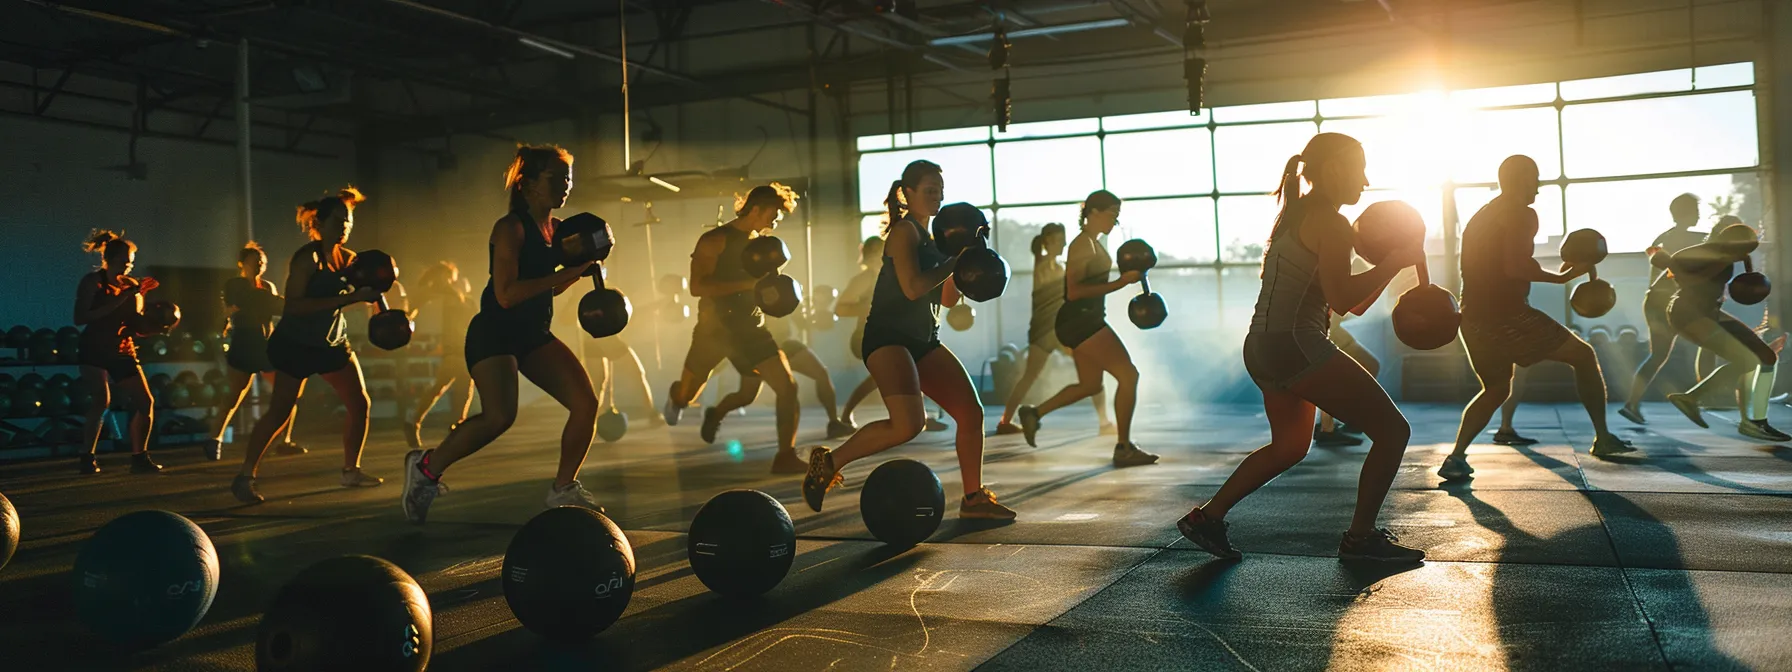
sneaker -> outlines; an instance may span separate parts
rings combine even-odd
[[[1219,558],[1230,560],[1240,559],[1243,555],[1230,544],[1228,537],[1228,523],[1222,520],[1213,520],[1208,518],[1201,509],[1196,508],[1177,521],[1177,528],[1183,537],[1201,549]]]
[[[1639,425],[1646,425],[1647,421],[1641,413],[1640,409],[1634,409],[1627,406],[1620,408],[1618,412],[1620,416],[1633,423]]]
[[[677,404],[675,400],[679,385],[679,381],[673,381],[668,389],[666,400],[662,409],[662,416],[667,425],[676,426],[680,420],[684,407]]]
[[[1118,433],[1117,426],[1113,423],[1102,423],[1098,425],[1098,436],[1116,436]]]
[[[1759,440],[1777,443],[1792,441],[1792,436],[1772,427],[1766,419],[1758,420],[1745,420],[1738,423],[1738,430],[1743,436]]]
[[[1475,470],[1469,465],[1465,454],[1452,454],[1447,456],[1437,471],[1437,475],[1447,482],[1459,481],[1470,478]]]
[[[1379,528],[1370,534],[1362,537],[1354,537],[1347,532],[1343,535],[1339,550],[1339,560],[1354,561],[1368,561],[1398,563],[1422,563],[1426,556],[1425,551],[1398,544],[1398,537],[1385,528]]]
[[[1510,446],[1526,446],[1538,444],[1538,440],[1520,435],[1515,431],[1497,431],[1494,435],[1492,440],[1496,444]]]
[[[220,461],[222,458],[222,442],[218,440],[214,439],[203,443],[201,448],[204,458],[211,461]]]
[[[1022,433],[1022,428],[1018,425],[1011,422],[999,422],[995,428],[994,434],[998,436],[1019,434]]]
[[[97,459],[97,455],[88,454],[78,457],[76,466],[78,473],[85,474],[96,474],[101,472]]]
[[[279,455],[302,455],[308,453],[308,449],[297,443],[290,441],[282,441],[274,447],[274,452]]]
[[[551,487],[544,503],[547,508],[554,508],[562,506],[577,506],[591,509],[603,514],[605,510],[598,502],[594,495],[582,487],[579,481],[575,480],[564,486]]]
[[[794,450],[787,451],[781,450],[775,455],[771,470],[772,474],[788,474],[807,473],[807,463],[797,456]]]
[[[813,511],[820,513],[825,495],[843,482],[843,476],[834,468],[830,450],[823,446],[816,446],[810,452],[807,472],[802,485],[804,500]]]
[[[1030,405],[1023,405],[1017,410],[1017,415],[1025,440],[1029,446],[1036,447],[1036,435],[1040,427],[1040,418],[1037,407]]]
[[[1596,438],[1589,451],[1590,455],[1601,456],[1620,455],[1637,451],[1634,446],[1614,435],[1604,434]]]
[[[1160,456],[1142,451],[1134,443],[1117,443],[1112,457],[1113,465],[1117,468],[1122,468],[1155,464]]]
[[[164,468],[152,459],[147,450],[141,453],[136,453],[131,456],[131,473],[136,474],[158,473]]]
[[[704,409],[699,435],[706,444],[710,444],[714,442],[725,414],[714,407],[709,407]]]
[[[403,490],[401,496],[401,505],[406,519],[413,524],[424,524],[429,508],[438,493],[438,483],[424,473],[420,465],[425,451],[411,450],[403,459]]]
[[[1013,520],[1017,515],[1015,511],[997,502],[995,495],[986,486],[962,498],[958,517],[968,519]]]
[[[938,418],[933,416],[928,416],[925,421],[924,427],[924,431],[929,432],[943,432],[949,430],[950,426]]]
[[[231,486],[231,492],[236,499],[246,504],[258,504],[264,502],[265,498],[258,492],[254,478],[238,474],[233,480]]]
[[[1313,443],[1318,446],[1325,447],[1336,447],[1357,446],[1362,444],[1364,439],[1346,434],[1336,430],[1329,432],[1320,431],[1316,429],[1313,435]]]
[[[839,420],[831,420],[828,424],[826,434],[828,439],[840,439],[848,437],[857,431],[858,428],[850,423]]]
[[[1702,428],[1709,428],[1708,423],[1703,419],[1699,401],[1690,395],[1682,393],[1668,394],[1666,399],[1693,423]]]
[[[1349,424],[1340,421],[1335,424],[1335,431],[1342,433],[1360,437],[1365,436],[1365,432],[1361,429]]]
[[[341,472],[340,481],[342,487],[374,487],[383,484],[383,479],[371,476],[362,471],[359,467],[349,469],[345,469]]]

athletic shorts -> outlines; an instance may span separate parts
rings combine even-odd
[[[796,339],[788,339],[779,343],[779,349],[788,355],[797,355],[808,351],[809,347],[801,341]]]
[[[129,378],[139,376],[141,372],[138,359],[115,352],[104,352],[89,354],[88,349],[83,348],[78,351],[77,362],[81,365],[99,368],[103,370],[113,379]]]
[[[777,356],[780,352],[779,342],[762,326],[731,326],[715,321],[699,320],[693,331],[691,344],[684,366],[685,371],[702,373],[711,371],[723,360],[729,361],[742,376],[752,376],[759,364]]]
[[[1311,330],[1247,333],[1243,350],[1244,362],[1248,374],[1261,388],[1271,390],[1286,390],[1315,371],[1340,351],[1323,331]]]
[[[1675,321],[1676,331],[1684,336],[1688,328],[1702,320],[1713,320],[1723,333],[1748,348],[1760,362],[1776,362],[1778,357],[1754,329],[1722,310],[1695,316],[1677,315]],[[1715,354],[1716,350],[1706,350]],[[1754,364],[1745,362],[1748,366]]]
[[[253,375],[275,370],[268,358],[268,340],[257,333],[253,335],[240,335],[233,332],[230,338],[226,355],[226,363],[232,369]]]
[[[302,380],[311,376],[339,371],[349,366],[352,355],[347,343],[337,346],[318,346],[290,343],[278,338],[271,338],[267,350],[267,357],[274,370]]]
[[[1542,361],[1574,336],[1567,328],[1544,312],[1528,306],[1488,316],[1479,312],[1464,312],[1460,328],[1461,337],[1472,362],[1487,363],[1507,362],[1522,367],[1529,367]]]
[[[1075,348],[1104,329],[1109,327],[1103,316],[1096,315],[1084,318],[1061,319],[1057,321],[1054,329],[1056,338],[1064,347]]]
[[[874,330],[867,330],[861,346],[860,359],[868,359],[871,354],[882,348],[892,346],[901,347],[907,350],[913,360],[917,362],[942,345],[937,336],[925,341],[899,334]]]
[[[1671,305],[1674,292],[1670,290],[1666,291],[1652,290],[1647,293],[1643,305],[1643,315],[1651,340],[1659,336],[1666,336],[1672,333],[1673,328],[1669,319],[1669,306]]]
[[[537,349],[558,340],[551,332],[531,327],[524,328],[503,324],[501,320],[482,313],[470,320],[463,350],[465,363],[469,369],[485,359],[500,356],[511,356],[520,360]]]

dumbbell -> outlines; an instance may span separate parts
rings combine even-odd
[[[581,213],[560,221],[555,233],[555,248],[559,254],[562,267],[576,266],[588,261],[592,263],[584,275],[593,279],[593,288],[582,297],[578,306],[578,316],[581,327],[594,338],[604,338],[621,332],[627,325],[633,309],[627,297],[619,291],[605,286],[603,263],[614,249],[614,239],[611,228],[606,221],[589,213]]]
[[[741,262],[743,270],[751,277],[759,279],[754,288],[754,299],[756,304],[764,313],[773,317],[784,317],[789,315],[803,304],[802,286],[795,279],[778,271],[789,262],[789,250],[781,240],[774,236],[760,236],[749,241],[743,249]]]
[[[991,226],[981,210],[967,203],[946,205],[932,221],[931,229],[935,244],[945,255],[959,257],[952,276],[957,291],[966,298],[980,302],[992,300],[1003,294],[1011,276],[1011,270],[1003,258],[987,245]]]
[[[31,357],[36,362],[45,364],[54,363],[59,357],[55,331],[45,328],[36,330],[32,336],[30,346]]]
[[[379,311],[369,319],[369,341],[383,350],[396,350],[409,344],[414,333],[414,325],[407,311],[392,309],[384,293],[391,290],[398,277],[399,271],[393,258],[380,250],[370,250],[360,253],[344,272],[344,276],[349,285],[356,288],[371,288],[381,293],[375,303]]]
[[[1153,248],[1142,239],[1131,239],[1121,244],[1117,250],[1115,259],[1116,267],[1122,272],[1136,271],[1141,273],[1141,292],[1128,303],[1128,317],[1139,329],[1151,329],[1161,325],[1167,317],[1167,307],[1163,298],[1150,290],[1148,277],[1144,275],[1155,266],[1158,260]]]
[[[1588,318],[1601,317],[1614,308],[1617,299],[1615,289],[1609,282],[1598,278],[1596,268],[1590,268],[1605,259],[1608,253],[1606,240],[1602,234],[1592,229],[1579,229],[1568,234],[1562,242],[1559,253],[1563,262],[1571,266],[1589,266],[1589,279],[1576,286],[1570,294],[1570,305],[1576,314]]]

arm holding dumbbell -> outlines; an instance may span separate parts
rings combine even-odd
[[[1079,236],[1070,247],[1066,263],[1067,277],[1074,279],[1066,283],[1065,299],[1071,301],[1103,296],[1112,293],[1141,280],[1144,275],[1138,271],[1127,271],[1120,273],[1116,280],[1101,282],[1085,282],[1076,279],[1087,277],[1089,264],[1094,255],[1096,242],[1092,239],[1084,241]]]
[[[1318,275],[1322,289],[1334,313],[1351,312],[1361,315],[1375,301],[1400,270],[1425,263],[1422,243],[1390,250],[1379,264],[1359,274],[1352,274],[1352,255],[1355,248],[1355,232],[1348,219],[1336,211],[1311,212],[1300,226],[1301,243],[1316,251]]]
[[[713,279],[719,258],[726,244],[725,239],[717,233],[721,229],[713,229],[701,235],[692,256],[689,288],[692,295],[700,298],[707,297],[724,296],[752,291],[756,285],[757,279],[752,278],[731,282],[720,282]]]
[[[892,226],[886,244],[886,253],[889,257],[889,263],[895,264],[896,277],[905,297],[912,301],[920,300],[935,288],[941,286],[952,274],[955,269],[959,256],[955,256],[934,268],[924,270],[920,268],[917,252],[919,240],[915,225],[909,226]]]
[[[962,295],[957,289],[955,281],[953,277],[949,276],[942,286],[941,301],[941,305],[949,308],[957,305],[962,302]]]
[[[552,274],[543,277],[526,279],[518,278],[517,264],[524,237],[523,227],[524,223],[509,215],[495,223],[491,239],[494,246],[492,274],[494,297],[503,308],[511,308],[543,292],[558,291],[582,277],[595,262],[589,261],[566,267]]]
[[[81,280],[78,287],[73,319],[74,325],[85,325],[106,316],[125,304],[135,302],[137,312],[141,312],[141,295],[157,286],[153,279],[145,278],[139,285],[126,289],[116,296],[101,298],[97,296],[99,292],[99,274],[89,274]]]
[[[1524,208],[1513,232],[1505,242],[1510,246],[1504,255],[1505,271],[1509,277],[1534,283],[1564,284],[1591,271],[1594,267],[1590,265],[1575,265],[1564,262],[1561,267],[1561,272],[1547,272],[1534,257],[1534,241],[1538,228],[1538,221],[1534,211]]]
[[[333,311],[357,303],[377,300],[379,293],[371,288],[360,288],[348,294],[335,296],[317,297],[293,296],[284,302],[283,315],[299,315]],[[306,287],[314,274],[320,271],[314,250],[307,259],[306,254],[303,250],[296,254],[290,264],[287,282],[289,287]]]

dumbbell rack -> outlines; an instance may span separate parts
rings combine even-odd
[[[367,344],[365,338],[352,340],[356,345],[356,354],[362,365],[365,384],[370,399],[369,420],[388,420],[400,426],[409,421],[408,414],[420,390],[432,384],[444,356],[458,356],[459,353],[437,353],[437,337],[432,334],[418,334],[409,346],[389,352]],[[332,394],[324,394],[318,403],[327,404],[332,412],[342,405]],[[446,412],[449,405],[446,398],[431,409],[432,413]]]

